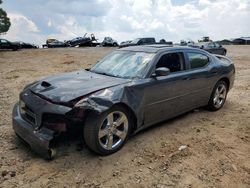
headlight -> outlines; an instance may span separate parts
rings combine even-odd
[[[112,90],[108,89],[103,89],[105,90],[98,91],[87,96],[86,96],[77,102],[75,103],[74,107],[90,106],[96,107],[97,106],[95,102],[96,101],[94,101],[90,98],[88,98],[89,96],[94,97],[103,97],[108,98],[113,95],[113,94]]]
[[[74,107],[81,107],[87,104],[88,99],[86,98],[84,98],[82,99],[75,104]]]
[[[105,89],[100,91],[95,92],[92,96],[104,97],[108,97],[112,96],[113,92],[113,91],[109,89]]]
[[[25,114],[25,109],[24,111],[25,107],[25,103],[21,100],[19,102],[19,107],[21,115]]]
[[[90,106],[94,107],[97,106],[95,102],[92,100],[88,98],[84,98],[82,99],[76,103],[74,107],[77,107]]]

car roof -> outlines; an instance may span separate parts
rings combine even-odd
[[[201,51],[201,50],[194,48],[186,46],[185,47],[183,46],[177,46],[162,44],[155,44],[151,45],[147,45],[133,46],[126,47],[118,49],[120,51],[132,51],[152,53],[155,53],[163,51],[181,50],[188,50],[186,49],[191,50],[189,49],[196,50]]]

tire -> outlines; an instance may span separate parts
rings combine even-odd
[[[208,105],[207,104],[207,109],[211,111],[216,111],[222,108],[226,100],[228,90],[228,86],[226,82],[222,80],[219,80],[214,87],[213,91],[210,98]]]
[[[115,47],[119,45],[116,43],[113,44],[114,48]]]
[[[224,50],[223,53],[224,56],[226,56],[226,50]]]
[[[100,115],[93,113],[88,114],[83,131],[84,140],[88,148],[94,152],[100,155],[108,155],[116,152],[121,149],[127,140],[132,126],[133,122],[127,110],[120,106],[115,106]],[[122,120],[117,127],[118,120]],[[112,126],[109,125],[112,124]]]

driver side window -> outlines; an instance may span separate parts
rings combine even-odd
[[[157,64],[156,65],[156,69],[160,67],[165,67],[169,69],[171,73],[172,72],[176,72],[184,70],[184,57],[183,53],[179,52],[177,53],[170,53],[162,55]]]

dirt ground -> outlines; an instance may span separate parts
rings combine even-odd
[[[224,107],[218,112],[209,112],[203,109],[199,109],[155,126],[132,137],[120,151],[110,156],[102,157],[93,154],[85,148],[77,152],[77,143],[65,141],[59,149],[57,158],[51,161],[47,161],[34,154],[30,149],[17,139],[12,129],[11,114],[13,106],[18,100],[19,93],[26,84],[49,75],[53,75],[89,67],[114,48],[80,48],[58,49],[44,49],[0,52],[0,187],[89,187],[185,187],[189,188],[194,187],[204,188],[211,187],[226,187],[239,188],[250,187],[250,46],[225,46],[228,50],[228,56],[232,58],[236,67],[236,78],[234,87],[230,92]],[[189,146],[181,152],[177,149],[182,145]]]

